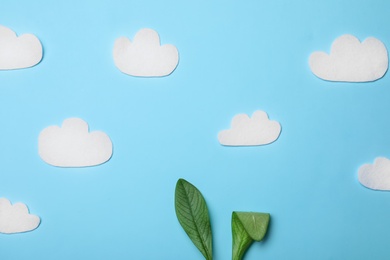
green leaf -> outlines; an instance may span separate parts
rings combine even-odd
[[[232,227],[233,243],[233,247],[232,260],[241,260],[246,251],[253,241],[261,241],[264,237],[267,231],[269,223],[270,218],[270,214],[266,213],[242,212],[232,212]]]
[[[190,183],[183,179],[179,179],[176,185],[175,194],[175,208],[177,217],[181,225],[191,240],[204,256],[206,260],[212,260],[212,235],[208,209],[204,198],[198,189]]]

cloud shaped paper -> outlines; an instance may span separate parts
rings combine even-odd
[[[31,67],[37,64],[41,61],[42,57],[42,46],[38,38],[32,34],[24,34],[18,37],[15,32],[8,28],[0,25],[0,70],[8,70],[26,68]]]
[[[380,157],[375,159],[374,164],[366,164],[360,167],[358,171],[358,178],[360,183],[366,187],[371,189],[378,190],[390,190],[390,160],[384,157]]]
[[[374,81],[383,77],[388,69],[388,54],[385,45],[378,39],[371,37],[368,38],[361,43],[354,35],[343,35],[335,40],[332,45],[330,55],[324,52],[316,52],[312,53],[309,59],[309,64],[312,71],[319,78],[330,81],[349,82],[365,82]]]
[[[168,44],[161,46],[159,36],[157,32],[151,29],[142,29],[135,35],[133,43],[127,37],[121,37],[116,40],[114,45],[113,54],[114,61],[117,68],[124,73],[129,75],[143,77],[157,77],[166,76],[172,73],[177,66],[179,59],[178,49],[175,46]]]
[[[219,132],[218,137],[219,142],[223,145],[230,146],[250,146],[263,145],[271,143],[275,141],[279,136],[281,131],[281,127],[278,122],[269,120],[268,115],[263,111],[258,110],[254,112],[251,118],[245,114],[240,114],[233,117],[231,124],[231,129],[225,130]]]
[[[64,120],[62,127],[56,126],[50,126],[41,131],[39,138],[39,156],[47,163],[54,166],[65,167],[82,167],[99,165],[109,160],[112,155],[112,143],[108,135],[100,131],[89,132],[88,124],[80,118],[72,118]]]
[[[29,211],[26,205],[22,203],[15,203],[13,206],[8,199],[4,198],[0,198],[0,232],[7,234],[18,233],[30,231],[35,229],[39,226],[40,222],[40,218],[37,216],[29,214]]]

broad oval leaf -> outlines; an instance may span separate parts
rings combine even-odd
[[[205,200],[199,190],[195,186],[183,179],[179,179],[176,185],[175,194],[175,208],[177,217],[181,225],[191,240],[207,260],[212,260],[212,235],[209,215],[207,206]]]
[[[268,228],[270,218],[270,214],[266,213],[244,212],[235,212],[236,215],[248,234],[253,240],[257,241],[261,241],[265,235]]]
[[[269,223],[270,218],[270,214],[266,213],[242,212],[232,212],[232,227],[233,243],[233,247],[232,260],[241,260],[246,251],[253,241],[261,241],[264,237],[267,231]]]

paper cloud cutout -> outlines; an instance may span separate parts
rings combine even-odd
[[[37,64],[41,61],[42,57],[42,46],[38,38],[31,34],[24,34],[18,37],[15,32],[8,28],[0,25],[0,70],[8,70],[26,68],[31,67]]]
[[[360,167],[358,171],[358,179],[361,184],[368,188],[376,190],[390,190],[390,160],[384,157],[380,157],[375,159],[374,164],[366,164]]]
[[[324,52],[316,52],[312,53],[309,59],[309,64],[312,71],[319,78],[330,81],[351,82],[365,82],[374,81],[383,77],[388,69],[388,54],[385,45],[378,39],[371,37],[361,42],[354,35],[343,35],[335,40],[332,45],[330,55]]]
[[[26,205],[22,203],[15,203],[13,206],[8,199],[4,198],[0,198],[0,233],[8,234],[25,232],[34,230],[39,226],[40,222],[40,218],[37,216],[29,214],[29,211]]]
[[[47,163],[54,166],[65,167],[82,167],[99,165],[109,160],[112,155],[112,143],[109,137],[104,132],[98,131],[89,132],[88,124],[80,118],[72,118],[64,120],[61,128],[57,126],[50,126],[41,131],[39,138],[39,156]]]
[[[127,37],[121,37],[116,40],[114,45],[113,54],[114,61],[117,68],[124,73],[129,75],[143,77],[157,77],[166,76],[172,73],[177,66],[179,59],[178,49],[174,46],[169,44],[160,46],[160,37],[157,32],[151,29],[142,29],[135,35],[133,43]]]
[[[268,115],[263,111],[258,110],[254,112],[251,119],[247,114],[240,114],[233,117],[231,124],[231,129],[221,131],[218,135],[218,139],[221,144],[227,146],[250,146],[263,145],[271,143],[278,139],[281,131],[281,127],[278,122],[269,120]]]

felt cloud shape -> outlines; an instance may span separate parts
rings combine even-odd
[[[258,110],[254,112],[251,118],[245,114],[239,114],[235,116],[232,120],[231,125],[231,129],[225,130],[219,132],[218,137],[219,142],[223,145],[230,146],[250,146],[263,145],[271,143],[275,141],[279,136],[281,131],[281,127],[278,122],[269,120],[268,115],[263,111]]]
[[[50,126],[41,131],[38,143],[40,157],[47,163],[54,166],[65,167],[82,167],[99,165],[109,160],[112,155],[112,143],[109,137],[104,132],[98,131],[89,132],[89,128],[87,123],[81,119],[77,118],[72,118],[64,120],[62,127],[56,126]]]
[[[366,187],[371,189],[378,190],[390,190],[390,160],[384,157],[380,157],[375,159],[374,164],[366,164],[360,167],[358,171],[358,178],[360,183]]]
[[[157,77],[166,76],[172,73],[177,66],[179,59],[178,49],[174,46],[169,44],[160,46],[160,37],[157,32],[151,29],[141,29],[135,36],[132,43],[127,37],[121,37],[116,40],[114,45],[113,54],[114,61],[117,68],[124,73],[129,75],[143,77]]]
[[[29,214],[29,211],[26,205],[22,203],[15,203],[13,206],[8,199],[4,198],[0,198],[0,232],[7,234],[18,233],[30,231],[35,229],[39,226],[40,222],[40,218],[37,216]]]
[[[15,32],[8,28],[0,25],[0,70],[8,70],[26,68],[31,67],[37,64],[41,61],[42,57],[42,46],[38,38],[31,34],[25,34],[18,37]]]
[[[335,40],[331,48],[331,51],[329,55],[324,52],[316,52],[312,53],[309,59],[309,64],[312,71],[319,78],[330,81],[349,82],[365,82],[374,81],[384,76],[388,68],[388,54],[385,45],[378,39],[371,37],[361,42],[354,35],[343,35]]]

